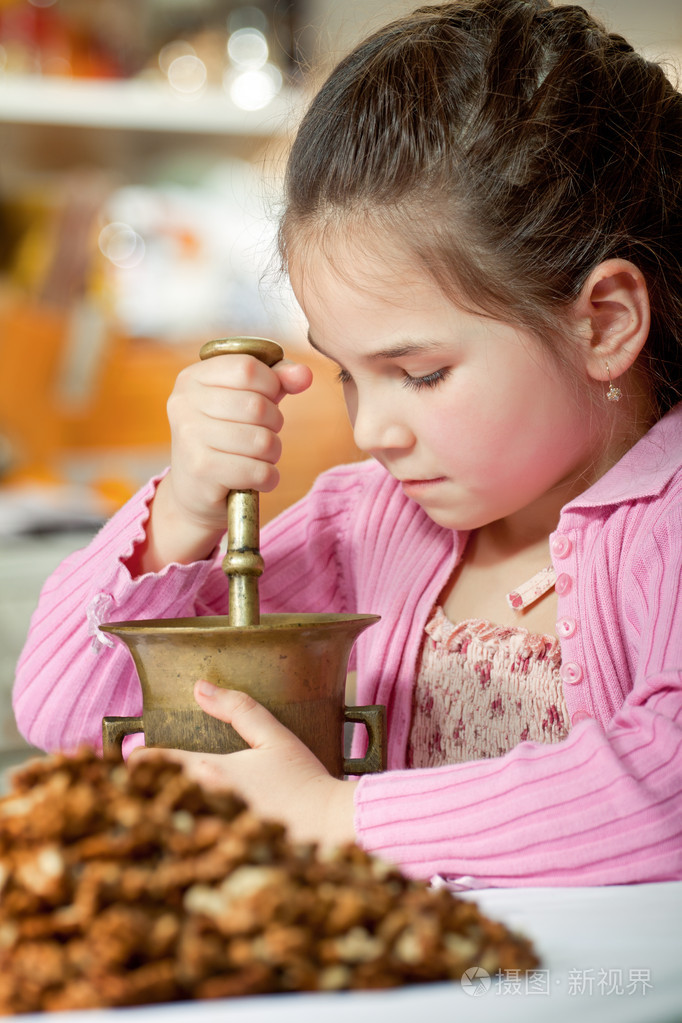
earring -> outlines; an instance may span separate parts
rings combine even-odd
[[[608,401],[613,402],[618,402],[622,396],[622,390],[613,384],[611,380],[608,363],[607,361],[606,366],[609,382],[609,386],[605,396]]]

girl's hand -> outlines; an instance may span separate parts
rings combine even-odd
[[[353,797],[356,783],[333,778],[307,747],[263,707],[246,694],[214,686],[203,680],[195,685],[195,698],[204,711],[221,720],[231,723],[251,749],[227,754],[208,754],[184,751],[140,748],[133,751],[130,758],[162,756],[182,764],[188,775],[208,789],[231,789],[240,794],[259,817],[284,822],[293,841],[316,842],[325,847],[333,847],[355,840]]]
[[[285,395],[299,393],[309,387],[313,376],[309,367],[285,359],[270,368],[252,356],[233,354],[197,362],[180,372],[167,406],[171,433],[171,469],[159,486],[151,508],[146,540],[136,553],[136,562],[130,566],[132,574],[159,570],[171,562],[186,563],[209,556],[226,528],[226,497],[231,489],[250,489],[267,492],[275,487],[280,477],[276,465],[281,453],[280,432],[284,420],[278,405]]]
[[[171,430],[171,487],[177,507],[190,519],[210,530],[224,528],[226,495],[230,489],[250,489],[267,492],[276,487],[279,477],[276,465],[282,451],[278,435],[284,419],[278,405],[284,396],[306,390],[313,376],[307,367],[284,360],[270,368],[250,355],[224,355],[193,364],[180,373],[168,402],[168,414]]]

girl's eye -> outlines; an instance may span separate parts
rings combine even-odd
[[[402,381],[403,386],[409,389],[418,390],[435,387],[449,375],[449,369],[445,368],[431,373],[421,377],[413,377],[405,372]],[[352,375],[346,370],[340,367],[337,374],[337,381],[342,384],[349,384],[352,380]]]
[[[413,377],[406,373],[403,378],[403,386],[409,389],[416,390],[420,390],[426,388],[434,388],[448,376],[449,369],[441,369],[421,377]]]

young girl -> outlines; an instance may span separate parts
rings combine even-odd
[[[337,364],[357,444],[371,459],[324,473],[308,496],[262,531],[261,610],[371,612],[382,618],[357,641],[358,701],[388,706],[389,770],[357,780],[333,780],[303,746],[256,703],[197,681],[195,698],[208,713],[233,723],[252,748],[226,757],[169,751],[205,783],[236,788],[262,814],[283,819],[298,837],[332,843],[352,839],[418,877],[442,876],[473,885],[586,885],[682,879],[682,425],[680,340],[682,336],[682,99],[662,73],[578,7],[517,0],[463,0],[417,11],[372,36],[337,67],[315,98],[298,132],[289,162],[280,247],[315,348]],[[16,719],[29,741],[47,749],[99,743],[102,715],[141,713],[140,686],[128,652],[96,629],[103,621],[226,613],[227,599],[219,549],[229,488],[269,490],[277,483],[279,401],[308,387],[310,371],[286,360],[271,369],[245,355],[201,361],[181,373],[170,401],[172,467],[128,503],[85,550],[70,557],[46,584],[19,667],[15,692]]]

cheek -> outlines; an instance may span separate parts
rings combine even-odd
[[[463,479],[478,480],[476,487],[506,487],[509,477],[513,480],[521,470],[529,479],[544,472],[543,459],[551,459],[542,426],[535,418],[529,396],[520,397],[519,390],[500,391],[494,396],[479,387],[472,387],[446,399],[432,403],[430,413],[420,417],[418,432],[422,442],[434,452],[443,466],[448,466]]]
[[[495,426],[486,412],[482,401],[477,395],[461,391],[455,395],[451,394],[438,395],[435,391],[426,395],[419,413],[414,416],[417,433],[433,449],[444,454],[458,451],[460,455],[471,447],[476,447],[487,440],[488,434],[498,434]]]

